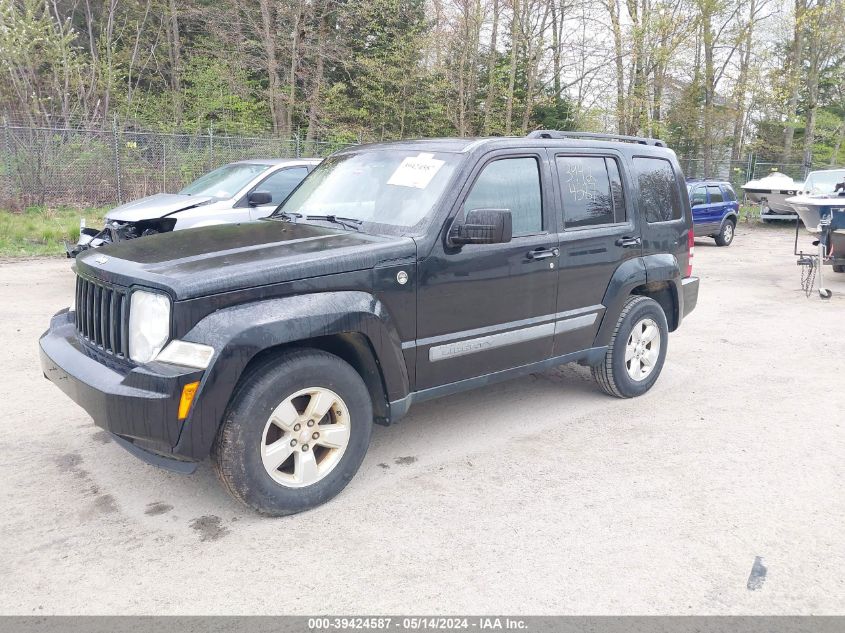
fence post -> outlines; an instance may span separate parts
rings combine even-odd
[[[209,170],[214,168],[215,164],[214,159],[214,154],[213,131],[213,125],[210,124],[208,128],[209,140]]]
[[[11,135],[7,117],[4,113],[3,117],[4,135],[4,142],[5,146],[3,152],[6,173],[4,179],[5,185],[3,188],[8,190],[8,194],[11,199],[14,193],[14,188],[12,174],[12,161],[11,154],[12,150]]]
[[[301,157],[301,150],[299,130],[298,129],[295,133],[295,158],[298,158],[297,159]]]
[[[161,136],[162,142],[162,190],[167,193],[167,171],[166,173],[167,165],[167,155],[166,151],[167,143],[167,138],[166,134]]]
[[[122,189],[121,176],[120,153],[118,134],[118,130],[117,115],[115,115],[113,121],[113,141],[114,161],[114,165],[116,177],[116,183],[118,203],[122,205]]]

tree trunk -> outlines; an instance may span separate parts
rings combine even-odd
[[[709,0],[704,0],[701,4],[701,23],[705,65],[704,80],[703,141],[703,177],[712,177],[713,144],[713,123],[715,82],[714,53],[714,34],[712,28],[712,6]]]
[[[836,165],[838,161],[837,160],[838,155],[842,146],[845,141],[845,121],[843,121],[838,130],[838,132],[834,147],[831,156],[829,165],[832,167]]]
[[[753,30],[756,13],[756,0],[750,0],[749,11],[749,21],[744,36],[744,46],[740,62],[740,71],[735,90],[735,98],[736,110],[734,120],[731,159],[735,161],[739,160],[741,156],[745,122],[748,75],[751,59],[751,53],[753,42]]]
[[[511,37],[511,54],[508,89],[506,107],[505,135],[511,135],[512,131],[513,106],[518,56],[520,10],[519,5],[519,0],[512,0],[513,12],[510,31]]]
[[[790,163],[792,159],[792,151],[794,136],[794,122],[796,117],[800,93],[803,57],[802,53],[804,20],[806,9],[806,0],[795,0],[794,33],[789,76],[790,96],[787,108],[787,120],[784,132],[784,140],[783,163]]]
[[[278,135],[285,121],[279,86],[279,65],[277,57],[274,20],[269,0],[259,0],[259,4],[261,16],[261,36],[265,57],[266,70],[268,77],[268,103],[274,134]]]
[[[316,59],[311,93],[309,97],[309,103],[308,126],[305,139],[306,143],[310,143],[315,139],[320,101],[320,93],[322,85],[324,72],[324,49],[326,45],[328,30],[328,17],[330,9],[330,0],[326,0],[325,4],[319,9],[315,6],[315,11],[319,10],[316,48]]]
[[[182,119],[181,67],[181,43],[179,31],[177,0],[169,0],[169,7],[170,63],[170,79],[174,110],[174,120],[177,126],[181,125]]]
[[[289,136],[293,131],[293,112],[295,108],[296,96],[296,87],[297,73],[300,51],[301,36],[304,9],[302,2],[297,2],[296,11],[293,28],[290,63],[289,84],[284,134]]]
[[[809,45],[809,59],[810,63],[806,81],[807,109],[805,129],[803,144],[803,166],[808,170],[812,168],[813,148],[815,133],[816,116],[818,108],[820,73],[826,56],[823,50],[825,44],[822,40],[826,25],[826,0],[819,0],[811,20],[810,29],[815,36],[810,38]]]
[[[484,109],[483,135],[488,136],[491,132],[491,121],[493,105],[495,97],[495,76],[497,53],[496,47],[497,43],[499,0],[493,0],[493,17],[491,37],[487,63],[488,77],[488,83]]]
[[[623,52],[623,39],[620,20],[620,7],[617,0],[606,0],[606,5],[610,17],[614,43],[616,79],[616,107],[617,127],[619,134],[625,134],[627,129],[627,124],[625,112],[625,86]]]

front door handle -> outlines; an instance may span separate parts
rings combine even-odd
[[[552,248],[538,248],[528,252],[527,256],[529,260],[539,260],[559,256],[559,249],[556,247]]]
[[[621,237],[615,241],[615,244],[624,248],[636,247],[640,246],[642,242],[640,237]]]

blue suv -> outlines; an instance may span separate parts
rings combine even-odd
[[[722,181],[706,179],[687,179],[687,185],[693,217],[694,233],[696,237],[713,237],[718,246],[729,246],[733,240],[738,217],[739,205],[736,194],[729,183]]]

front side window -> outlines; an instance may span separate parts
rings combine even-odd
[[[695,206],[707,204],[707,195],[705,187],[697,187],[692,191],[691,198],[691,206],[695,207]]]
[[[306,215],[334,215],[384,225],[408,228],[416,225],[426,218],[443,193],[450,179],[463,157],[457,154],[391,149],[373,149],[334,155],[324,160],[284,202],[273,214],[277,215],[288,212]]]
[[[246,186],[256,177],[269,169],[269,165],[243,163],[226,165],[204,175],[183,189],[178,193],[185,195],[205,195],[223,199],[231,198]]]
[[[718,186],[709,186],[707,187],[711,203],[720,203],[724,201],[721,190]]]
[[[618,165],[615,159],[609,157],[585,156],[558,156],[556,160],[564,211],[565,229],[612,224],[624,222],[626,218],[623,189]]]
[[[652,223],[676,220],[682,217],[681,203],[675,174],[670,162],[666,159],[646,157],[635,157],[633,161],[639,188],[639,208],[646,221]]]
[[[468,211],[476,209],[509,209],[512,215],[513,235],[520,235],[542,232],[542,207],[539,168],[536,158],[510,158],[497,160],[484,167],[474,184],[464,204],[464,215]]]
[[[271,204],[277,205],[281,203],[300,182],[304,179],[308,172],[307,167],[294,167],[280,170],[270,176],[256,187],[255,191],[269,192],[272,196],[272,200]]]

